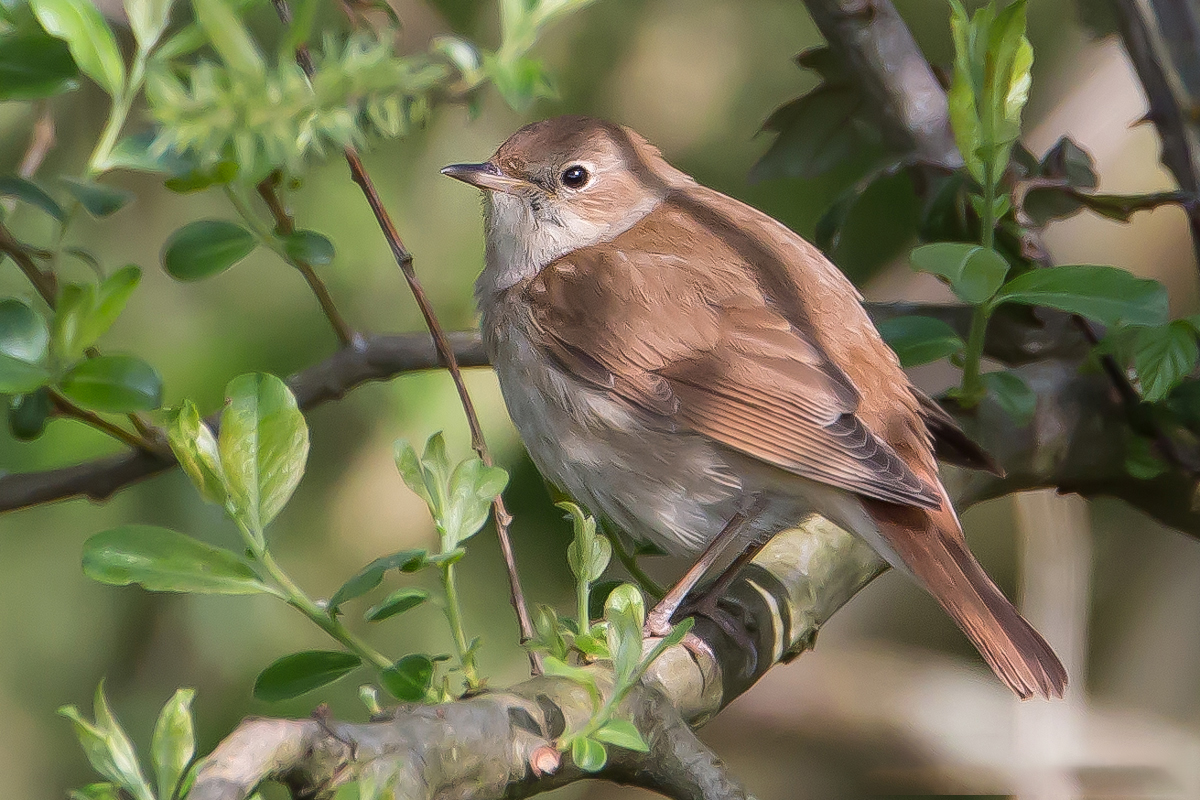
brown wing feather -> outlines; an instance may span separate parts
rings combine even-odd
[[[737,250],[696,228],[695,219],[666,204],[613,242],[575,251],[548,266],[525,287],[525,297],[542,338],[539,344],[561,367],[583,381],[611,391],[667,425],[688,427],[725,445],[803,477],[884,501],[933,508],[941,502],[937,492],[907,466],[891,445],[859,418],[860,393],[815,340],[790,321],[752,277],[754,273]]]

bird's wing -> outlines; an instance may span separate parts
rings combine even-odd
[[[531,313],[539,347],[564,370],[593,386],[610,391],[663,424],[697,431],[733,449],[803,477],[884,501],[933,508],[941,504],[938,493],[910,469],[883,437],[871,431],[857,413],[861,399],[858,390],[815,341],[779,312],[735,253],[706,252],[703,238],[652,215],[612,242],[576,251],[552,263],[521,288]]]

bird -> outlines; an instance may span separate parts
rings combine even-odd
[[[483,163],[449,165],[441,173],[484,190],[485,264],[475,286],[482,336],[510,416],[535,465],[547,480],[630,537],[653,543],[668,553],[701,558],[649,617],[647,627],[660,633],[692,586],[728,547],[746,545],[746,554],[815,513],[862,538],[891,565],[914,578],[956,622],[998,677],[1020,697],[1062,697],[1068,674],[1052,649],[991,580],[970,550],[938,470],[935,449],[971,466],[988,467],[989,459],[940,406],[912,384],[870,320],[854,285],[817,248],[769,215],[698,182],[667,162],[659,150],[631,128],[586,116],[559,116],[521,127]]]

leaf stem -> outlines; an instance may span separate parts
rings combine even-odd
[[[964,356],[962,384],[957,400],[963,408],[974,408],[986,394],[986,388],[982,380],[981,367],[987,328],[993,308],[990,302],[985,302],[974,307],[967,344]],[[984,165],[985,172],[982,199],[980,241],[984,248],[993,249],[995,241],[995,205],[997,188],[994,176],[994,164],[989,162]]]
[[[609,540],[618,559],[629,574],[639,584],[643,591],[656,600],[660,600],[665,594],[664,589],[640,566],[637,555],[626,550],[623,543],[618,536],[608,536]]]
[[[7,255],[12,258],[42,298],[51,309],[55,309],[57,294],[57,279],[53,272],[44,270],[35,263],[27,248],[18,241],[4,225],[0,223],[0,254]]]
[[[468,644],[462,620],[461,606],[458,597],[454,567],[454,563],[443,563],[440,570],[442,582],[446,599],[445,612],[455,645],[456,651],[468,691],[477,691],[481,686],[474,653]]]
[[[576,580],[577,615],[579,634],[585,636],[590,636],[591,631],[589,603],[591,583],[585,578],[581,577]]]
[[[316,298],[323,312],[330,323],[342,347],[355,346],[362,342],[362,337],[349,324],[341,314],[327,288],[310,263],[305,260],[293,257],[282,247],[273,247],[275,251],[302,274]],[[270,211],[276,225],[275,232],[278,236],[288,236],[295,232],[294,218],[281,201],[276,190],[278,179],[278,171],[259,183],[256,189]],[[277,237],[273,238],[278,246]]]
[[[261,530],[252,531],[232,514],[248,546],[265,573],[282,593],[288,603],[305,615],[315,624],[348,649],[380,670],[388,669],[393,665],[393,661],[375,649],[348,629],[339,618],[331,614],[304,592],[278,564],[269,550],[263,543],[265,539]]]
[[[107,170],[111,156],[126,122],[134,100],[141,88],[145,75],[148,53],[139,47],[132,62],[128,83],[114,99],[112,108],[100,138],[88,161],[86,172],[88,178],[93,178]]]
[[[53,389],[47,389],[52,401],[61,414],[85,423],[105,433],[123,443],[135,449],[158,454],[149,442],[136,434],[128,431],[90,411],[81,408]]]

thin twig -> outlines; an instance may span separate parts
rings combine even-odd
[[[341,314],[327,288],[310,263],[303,259],[297,258],[289,255],[288,259],[304,277],[330,323],[342,347],[362,345],[362,337],[349,324]],[[295,232],[294,218],[281,201],[276,190],[278,179],[278,173],[273,173],[257,185],[257,191],[267,206],[276,224],[276,233],[285,238]]]
[[[472,446],[484,463],[490,466],[493,462],[479,420],[451,346],[414,269],[412,256],[405,246],[355,148],[348,145],[343,151],[353,179],[365,196],[397,263],[411,290],[433,339],[441,361],[452,377],[471,432]],[[512,519],[504,504],[502,496],[497,495],[493,503],[493,517],[510,584],[511,601],[518,618],[521,642],[526,643],[533,638],[533,628],[516,565],[509,530]],[[296,62],[310,79],[315,72],[311,56],[302,42],[296,49]],[[291,25],[291,12],[287,0],[272,0],[283,25]],[[541,673],[541,655],[530,650],[531,667],[536,675]]]
[[[38,293],[51,308],[55,306],[57,294],[57,281],[53,273],[43,270],[36,264],[26,248],[18,241],[4,225],[0,223],[0,254],[5,254],[11,257],[28,279]]]
[[[103,432],[129,446],[138,450],[148,452],[155,452],[149,443],[137,435],[122,428],[92,412],[78,406],[56,391],[51,389],[48,393],[56,409],[64,416],[71,417]]]
[[[54,119],[49,106],[43,106],[40,115],[34,124],[29,144],[17,170],[18,175],[27,180],[32,178],[37,172],[48,154],[55,144],[56,140]]]

